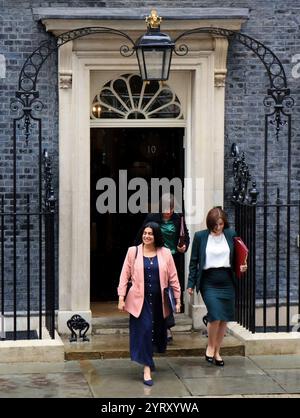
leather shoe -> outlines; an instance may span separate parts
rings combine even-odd
[[[205,353],[205,359],[208,363],[212,364],[214,359],[213,357],[209,356],[208,357]]]
[[[153,386],[153,380],[152,379],[146,380],[144,378],[143,383],[148,386]]]
[[[216,366],[224,367],[222,366],[224,366],[224,362],[225,361],[221,360],[214,359],[214,362]]]

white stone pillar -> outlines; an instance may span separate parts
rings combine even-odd
[[[67,321],[73,314],[79,314],[91,324],[90,297],[90,265],[89,260],[90,238],[89,193],[90,195],[89,164],[89,131],[86,127],[89,123],[89,76],[83,70],[80,72],[77,61],[73,54],[73,43],[70,42],[59,48],[59,103],[59,200],[59,294],[58,333],[69,333],[67,326]]]

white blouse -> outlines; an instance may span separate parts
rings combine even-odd
[[[230,249],[224,234],[223,233],[217,236],[209,234],[206,248],[206,259],[203,269],[226,267],[230,267]]]

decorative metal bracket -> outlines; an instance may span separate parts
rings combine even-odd
[[[234,40],[240,43],[252,51],[261,61],[265,67],[270,83],[270,87],[267,91],[267,96],[264,100],[264,105],[268,110],[268,116],[273,116],[273,119],[269,119],[269,123],[275,127],[277,141],[278,139],[280,130],[283,126],[287,125],[287,121],[284,119],[290,112],[294,104],[294,100],[290,95],[290,90],[287,86],[287,80],[284,68],[280,60],[270,49],[260,42],[250,36],[234,31],[222,28],[203,27],[205,28],[197,28],[186,31],[179,35],[174,40],[175,45],[174,53],[180,56],[186,55],[189,51],[187,44],[182,44],[176,45],[178,41],[185,37],[201,33],[209,33],[214,36],[220,37],[227,37],[228,40]],[[218,78],[217,79],[217,83],[223,83]]]
[[[275,127],[277,141],[279,138],[279,133],[282,127],[288,125],[287,118],[286,118],[290,113],[294,105],[294,99],[290,95],[290,89],[286,88],[279,89],[275,88],[267,90],[267,95],[264,100],[264,105],[266,109],[268,117],[273,117],[273,119],[270,119],[269,123]]]
[[[85,336],[90,326],[88,322],[83,318],[80,315],[76,314],[77,315],[73,315],[67,322],[67,325],[70,331],[71,331],[71,335],[69,339],[70,342],[76,342],[78,337],[82,339],[82,341],[89,341],[89,338]],[[76,330],[79,330],[79,335],[77,338]],[[84,331],[83,333],[82,335],[82,331]]]
[[[19,113],[17,120],[20,128],[24,133],[26,144],[28,144],[29,138],[32,134],[34,123],[41,119],[35,117],[35,113],[40,111],[44,108],[44,104],[39,99],[39,91],[37,91],[37,81],[40,70],[46,60],[61,46],[70,41],[92,34],[109,34],[124,38],[128,44],[121,45],[119,53],[123,56],[128,57],[134,54],[134,41],[129,35],[122,31],[106,27],[85,27],[66,32],[43,42],[40,45],[26,60],[19,75],[18,90],[16,93],[16,97],[11,103],[11,109],[15,112]],[[69,74],[67,78],[63,77],[60,81],[61,88],[70,88],[71,79]]]
[[[245,161],[245,156],[244,151],[240,156],[238,147],[234,142],[231,147],[231,154],[234,159],[233,164],[234,188],[233,186],[232,198],[231,198],[234,203],[240,203],[250,205],[257,205],[257,198],[259,193],[256,188],[256,181],[252,179],[252,187],[248,189],[248,184],[251,180],[251,176],[249,172],[249,169]]]
[[[44,176],[45,192],[45,196],[44,200],[45,208],[50,212],[54,212],[55,208],[56,200],[54,196],[54,192],[52,182],[52,176],[53,178],[52,169],[52,164],[50,156],[48,154],[47,150],[45,149],[43,153],[44,167]]]

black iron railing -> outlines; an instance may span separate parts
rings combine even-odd
[[[236,309],[237,320],[241,325],[253,332],[266,332],[270,331],[279,332],[290,332],[298,323],[300,311],[300,255],[299,242],[300,220],[300,202],[285,204],[281,203],[278,192],[277,202],[273,204],[259,204],[254,206],[235,204],[235,227],[239,235],[243,238],[249,249],[248,271],[238,282]]]
[[[1,339],[31,339],[43,337],[42,329],[45,325],[53,339],[54,338],[55,298],[55,221],[56,216],[55,207],[55,201],[51,185],[51,163],[46,151],[44,157],[44,172],[45,180],[44,185],[45,203],[41,211],[36,210],[36,204],[30,200],[30,195],[18,195],[18,205],[11,204],[9,199],[1,195],[0,220],[0,258],[1,268],[0,272],[1,294],[1,329],[4,325],[5,329],[1,330]],[[15,212],[10,210],[11,206],[16,208]],[[25,281],[19,278],[27,277]]]
[[[284,203],[278,187],[275,198],[273,203],[257,203],[258,194],[255,182],[249,187],[251,178],[244,154],[240,155],[237,147],[234,143],[232,147],[234,183],[232,196],[235,212],[235,229],[245,242],[249,250],[248,271],[238,282],[236,296],[236,316],[238,323],[252,332],[282,331],[287,332],[297,329],[300,316],[300,244],[299,240],[300,228],[300,201]],[[290,186],[285,192],[285,199],[290,197]],[[264,196],[266,200],[268,196],[265,192]]]
[[[236,204],[235,209],[235,228],[239,236],[241,236],[249,250],[248,263],[248,268],[247,273],[243,275],[237,282],[236,303],[236,317],[238,322],[243,326],[251,331],[255,331],[256,322],[255,318],[256,304],[256,265],[255,261],[256,247],[256,206]]]

